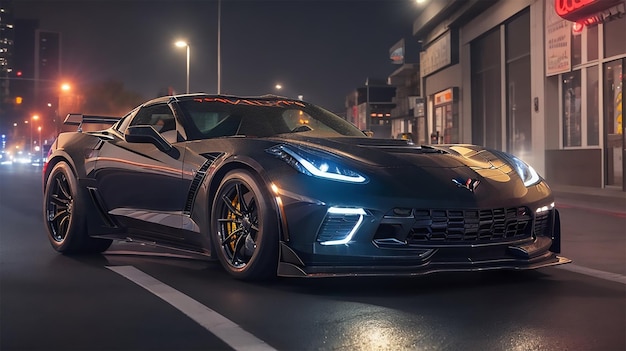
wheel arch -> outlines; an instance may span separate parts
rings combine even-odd
[[[207,237],[211,235],[211,213],[213,209],[212,203],[220,185],[228,173],[235,170],[243,170],[247,171],[258,181],[266,195],[276,218],[278,231],[278,237],[282,239],[286,230],[282,210],[277,202],[276,197],[272,193],[270,188],[272,183],[270,179],[268,179],[263,167],[253,160],[247,160],[239,158],[239,159],[225,161],[207,181],[206,204],[206,210],[202,211],[206,219],[205,224]],[[216,253],[214,247],[210,244],[210,252],[212,258]]]
[[[69,167],[75,177],[78,177],[76,167],[70,156],[66,152],[62,151],[58,151],[57,153],[50,158],[47,162],[42,179],[43,181],[43,190],[46,190],[47,181],[50,174],[56,165],[61,162],[65,162]]]

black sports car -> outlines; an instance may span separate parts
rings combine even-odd
[[[313,104],[275,96],[242,97],[190,94],[153,99],[119,118],[69,114],[65,123],[79,126],[77,132],[61,133],[52,146],[44,172],[44,216],[50,242],[56,250],[66,254],[104,252],[114,240],[133,240],[202,254],[218,259],[226,270],[238,279],[262,279],[281,276],[414,275],[444,271],[470,271],[500,269],[532,269],[570,262],[560,256],[560,221],[549,186],[532,168],[513,155],[472,145],[417,146],[407,139],[371,139],[347,121]],[[86,123],[109,123],[110,128],[91,132],[81,131]]]

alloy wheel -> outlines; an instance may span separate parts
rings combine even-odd
[[[66,176],[63,172],[59,172],[55,174],[54,173],[52,181],[50,184],[51,188],[48,193],[46,212],[48,224],[51,230],[52,238],[57,242],[63,242],[67,236],[72,217],[72,213],[74,201],[70,185]]]
[[[233,181],[221,194],[218,220],[218,237],[220,241],[219,245],[229,265],[237,269],[245,267],[250,261],[257,248],[256,240],[259,230],[259,224],[257,204],[257,200],[253,192],[240,181]]]

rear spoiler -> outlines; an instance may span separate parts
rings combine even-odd
[[[78,126],[78,132],[82,132],[82,123],[95,124],[114,124],[122,118],[120,117],[105,116],[89,115],[79,114],[73,113],[69,113],[65,119],[63,125],[74,125]]]

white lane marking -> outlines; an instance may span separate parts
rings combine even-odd
[[[266,343],[243,329],[233,322],[188,296],[154,278],[132,266],[107,266],[107,268],[121,275],[154,294],[182,312],[229,345],[229,346],[238,351],[265,351],[276,350]]]
[[[570,263],[564,265],[554,266],[557,268],[566,270],[607,280],[617,282],[626,285],[626,276],[620,274],[603,271],[585,267]]]

